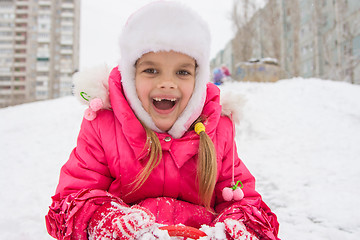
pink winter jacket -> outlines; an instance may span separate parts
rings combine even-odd
[[[216,146],[217,160],[217,182],[212,202],[212,206],[217,214],[212,214],[200,205],[196,177],[196,164],[199,141],[199,137],[193,130],[189,130],[180,139],[174,139],[166,133],[156,133],[160,141],[163,152],[163,157],[159,166],[155,168],[141,189],[131,194],[127,195],[131,190],[131,184],[143,166],[147,151],[144,147],[146,136],[145,130],[137,119],[124,96],[121,84],[121,77],[118,69],[114,68],[109,77],[109,92],[112,110],[102,110],[94,121],[83,120],[76,147],[72,152],[70,158],[61,170],[59,183],[46,219],[47,231],[56,239],[87,239],[87,228],[90,218],[101,205],[111,201],[124,202],[130,205],[138,204],[151,210],[157,218],[157,222],[165,224],[182,224],[198,227],[203,224],[212,225],[227,218],[242,219],[248,228],[252,229],[261,239],[277,239],[278,224],[275,216],[262,200],[260,195],[255,190],[255,179],[238,157],[235,149],[235,180],[241,180],[244,186],[243,190],[245,195],[244,199],[239,202],[227,202],[223,200],[221,192],[224,187],[230,187],[232,178],[233,137],[231,120],[225,116],[221,116],[221,106],[219,102],[219,90],[214,84],[208,84],[206,100],[202,114],[207,119],[204,123],[206,131]]]

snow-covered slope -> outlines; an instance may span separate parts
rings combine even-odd
[[[230,91],[234,94],[241,94],[246,100],[242,113],[242,119],[237,129],[237,139],[239,155],[257,179],[257,188],[266,202],[278,216],[280,224],[280,238],[294,240],[313,239],[320,240],[357,239],[360,235],[360,210],[357,205],[360,194],[360,87],[344,83],[314,79],[293,79],[270,83],[227,83],[221,87],[223,91]],[[35,103],[0,109],[0,198],[2,202],[0,206],[0,239],[52,239],[46,232],[44,217],[46,213],[57,184],[59,172],[75,144],[84,109],[72,96],[55,100]]]

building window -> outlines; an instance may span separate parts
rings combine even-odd
[[[4,37],[8,36],[12,36],[12,32],[8,31],[0,31],[0,36],[6,36]]]
[[[13,50],[11,49],[0,49],[0,54],[12,54],[13,52]]]
[[[10,81],[11,79],[11,77],[9,76],[0,76],[0,81]]]
[[[10,40],[0,40],[0,44],[12,44],[12,41]]]
[[[15,18],[15,14],[9,13],[0,13],[0,19],[14,19]]]

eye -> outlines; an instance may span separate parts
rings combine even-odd
[[[185,70],[181,70],[177,72],[177,74],[182,75],[190,75],[190,72],[189,72]]]
[[[145,69],[143,72],[151,74],[155,74],[159,72],[157,70],[152,68],[147,68],[149,69]]]

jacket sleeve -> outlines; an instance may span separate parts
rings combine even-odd
[[[97,126],[97,120],[91,121],[83,120],[76,147],[72,152],[69,159],[61,169],[59,183],[56,190],[56,194],[52,198],[53,202],[46,217],[46,223],[47,229],[50,235],[57,239],[87,239],[87,228],[89,220],[97,209],[105,203],[112,201],[122,203],[121,199],[108,193],[107,190],[113,180],[109,171],[99,132]]]
[[[221,160],[218,164],[221,169],[219,174],[217,183],[215,187],[215,211],[219,214],[213,224],[217,222],[222,222],[226,219],[229,218],[243,221],[248,230],[258,237],[260,239],[266,239],[277,240],[277,237],[279,225],[275,214],[271,212],[270,208],[263,202],[260,194],[255,191],[255,179],[244,164],[238,157],[236,147],[231,129],[232,123],[228,118],[226,126],[230,123],[230,128],[228,125],[222,132],[222,136],[226,136],[224,147],[224,154]],[[232,178],[232,174],[233,156],[234,158],[234,178],[235,182],[240,180],[243,184],[244,199],[238,201],[225,201],[222,196],[222,192],[223,188],[231,186]],[[225,130],[229,134],[224,134]]]

